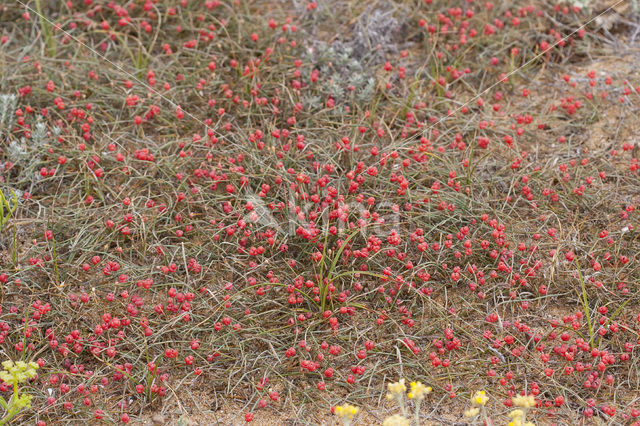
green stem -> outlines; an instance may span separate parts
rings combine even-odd
[[[4,403],[3,406],[6,404],[7,415],[0,420],[0,426],[7,424],[20,410],[16,404],[17,399],[18,401],[19,393],[18,384],[14,382],[14,392],[8,404]]]
[[[36,9],[38,16],[41,29],[42,35],[46,44],[49,56],[53,57],[56,53],[55,43],[53,37],[51,25],[50,21],[46,18],[44,14],[42,13],[41,0],[35,0]]]

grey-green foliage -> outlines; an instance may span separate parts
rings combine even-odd
[[[0,94],[0,131],[4,132],[8,132],[13,123],[14,111],[16,110],[17,102],[17,96],[13,94]]]
[[[386,54],[393,53],[397,53],[399,44],[403,42],[400,36],[400,33],[404,22],[396,17],[406,15],[399,6],[394,6],[388,2],[375,3],[367,8],[359,17],[354,26],[353,31],[353,35],[349,41],[352,47],[355,52],[367,52],[372,55],[377,63],[384,62]]]
[[[29,177],[34,175],[40,164],[40,155],[43,151],[43,147],[50,144],[59,136],[61,129],[57,127],[53,127],[49,133],[46,124],[39,120],[34,126],[29,141],[24,137],[14,139],[10,141],[6,152],[8,160],[18,167],[19,172],[18,176],[18,180]]]
[[[375,91],[375,79],[369,76],[363,86],[359,87],[356,92],[356,97],[359,102],[369,101],[373,98]]]
[[[363,105],[373,100],[376,90],[375,71],[386,61],[389,54],[396,54],[404,41],[400,35],[404,22],[400,17],[405,16],[401,7],[388,2],[377,2],[366,8],[344,36],[330,43],[318,40],[312,41],[307,53],[306,62],[312,63],[320,72],[321,103],[330,95],[338,103],[346,102],[353,96],[355,101]],[[306,98],[307,104],[312,107],[319,107],[317,96]],[[352,93],[347,89],[351,86],[355,89]]]
[[[21,161],[27,157],[27,146],[24,141],[20,143],[10,138],[11,131],[14,121],[18,100],[17,96],[13,94],[0,94],[0,141],[6,141],[7,145],[6,154],[9,160],[13,162]],[[18,201],[23,192],[4,186],[0,190],[0,231],[4,229],[18,206]],[[5,167],[3,162],[0,167]],[[44,132],[46,135],[46,127]]]
[[[360,102],[370,101],[375,91],[375,80],[372,70],[365,67],[364,61],[354,54],[353,48],[341,42],[334,42],[333,44],[319,43],[308,59],[313,63],[320,73],[321,90],[324,96],[330,96],[338,103],[346,101],[349,95],[348,88],[352,85],[355,89],[355,99]],[[311,104],[322,100],[314,96],[306,100]]]

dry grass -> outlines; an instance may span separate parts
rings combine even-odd
[[[474,391],[485,388],[490,399],[487,407],[496,424],[506,423],[511,398],[522,392],[535,394],[538,406],[529,414],[537,424],[630,424],[639,413],[638,335],[640,323],[638,225],[640,54],[634,44],[639,19],[631,7],[606,12],[607,22],[594,18],[609,6],[580,11],[567,4],[447,1],[208,1],[20,2],[0,5],[0,188],[5,197],[18,193],[19,204],[0,233],[0,359],[41,360],[40,375],[22,390],[34,396],[32,407],[21,414],[18,423],[61,424],[130,422],[134,424],[241,424],[250,412],[256,424],[332,424],[331,407],[346,402],[362,407],[356,424],[378,424],[397,408],[384,400],[385,386],[401,377],[426,383],[434,389],[423,409],[420,424],[466,424],[463,414]]]

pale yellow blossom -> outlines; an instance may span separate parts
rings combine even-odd
[[[1,363],[5,370],[0,372],[0,378],[6,383],[12,386],[16,384],[21,383],[30,379],[34,378],[37,374],[36,370],[39,368],[38,364],[33,362],[27,363],[22,361],[14,362],[9,360]]]
[[[472,396],[472,401],[475,405],[484,406],[488,400],[488,396],[486,395],[485,391],[478,391]]]
[[[337,416],[343,419],[352,420],[359,410],[359,408],[348,404],[347,404],[340,406],[336,406],[334,412]]]
[[[524,412],[521,410],[517,409],[509,413],[509,417],[513,419],[517,418],[521,418],[524,416]]]
[[[397,414],[387,418],[383,421],[382,426],[410,426],[410,421],[404,417],[398,414]]]
[[[525,410],[517,409],[516,409],[509,413],[509,417],[513,420],[507,424],[509,425],[507,426],[534,426],[533,423],[529,422],[526,421],[526,415]]]
[[[477,416],[479,413],[479,408],[470,408],[464,412],[464,416],[468,418],[472,418]]]
[[[405,378],[401,379],[397,382],[388,384],[388,389],[389,393],[387,394],[387,398],[391,400],[392,399],[396,398],[404,394],[406,391]]]
[[[414,399],[419,401],[424,399],[433,389],[424,385],[420,382],[410,382],[410,390],[408,394],[409,399]]]
[[[532,395],[525,396],[519,395],[513,398],[512,397],[513,404],[518,407],[529,408],[534,407],[536,403],[535,401],[535,397]]]

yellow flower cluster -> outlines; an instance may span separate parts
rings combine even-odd
[[[404,399],[405,392],[407,392],[407,388],[404,377],[397,382],[387,384],[388,392],[386,396],[388,400],[394,400],[399,406],[401,413],[386,418],[383,423],[384,426],[409,426],[412,422],[407,419],[409,411]],[[425,385],[418,381],[414,381],[409,384],[410,388],[407,394],[408,399],[413,401],[415,423],[419,424],[420,405],[427,395],[432,392],[432,388]]]
[[[476,417],[479,413],[480,412],[479,408],[475,407],[474,408],[470,408],[468,409],[464,412],[464,416],[468,418],[472,418]]]
[[[535,401],[535,397],[532,395],[525,396],[519,395],[513,398],[512,397],[513,404],[518,407],[529,408],[534,407],[536,403]]]
[[[37,363],[33,362],[26,363],[22,361],[15,362],[8,360],[1,363],[5,370],[0,371],[0,378],[6,383],[12,386],[16,384],[21,383],[36,376],[36,371],[39,367]]]
[[[383,421],[382,426],[410,426],[410,421],[401,415],[397,414],[394,415],[387,418]]]
[[[29,409],[31,406],[31,401],[33,397],[32,395],[26,394],[20,394],[17,399],[14,400],[16,401],[11,401],[12,405],[12,409],[16,411],[16,412],[21,410],[24,409]]]
[[[530,422],[526,421],[526,413],[528,409],[536,405],[535,397],[532,395],[525,396],[519,395],[512,399],[513,403],[516,407],[521,407],[521,409],[516,409],[509,414],[511,420],[508,424],[508,426],[534,426],[534,424]]]
[[[359,410],[357,407],[347,404],[335,407],[334,414],[343,419],[348,421],[352,420]]]
[[[524,410],[516,409],[509,414],[509,416],[512,420],[508,423],[508,426],[536,426],[532,423],[526,421]]]
[[[401,379],[397,382],[388,384],[388,389],[389,393],[387,395],[387,399],[391,400],[397,398],[401,397],[406,391],[405,378]]]
[[[5,370],[0,371],[0,378],[4,383],[13,387],[13,395],[8,401],[0,396],[0,402],[2,406],[6,411],[5,415],[0,420],[0,425],[8,424],[22,409],[27,409],[31,407],[32,395],[21,393],[18,386],[21,383],[33,378],[37,375],[36,371],[39,367],[37,363],[32,362],[28,363],[21,361],[15,362],[8,360],[1,363]]]
[[[488,396],[487,396],[485,391],[477,391],[471,396],[471,401],[473,406],[468,409],[464,412],[464,416],[470,419],[474,418],[479,415],[481,406],[484,411],[484,407],[488,400]]]
[[[533,423],[526,420],[527,410],[536,405],[535,397],[531,395],[525,396],[519,395],[511,399],[514,405],[519,408],[514,409],[509,415],[511,420],[508,424],[508,426],[535,426]],[[485,406],[489,399],[485,391],[477,391],[472,395],[471,400],[472,406],[464,412],[464,416],[469,419],[476,419],[482,412],[482,417],[486,423],[487,415],[485,410]]]
[[[414,399],[420,401],[424,399],[433,389],[424,385],[420,382],[410,382],[410,390],[408,394],[408,399]]]
[[[480,406],[484,406],[488,400],[488,396],[486,395],[485,391],[476,391],[471,400],[473,404]]]

